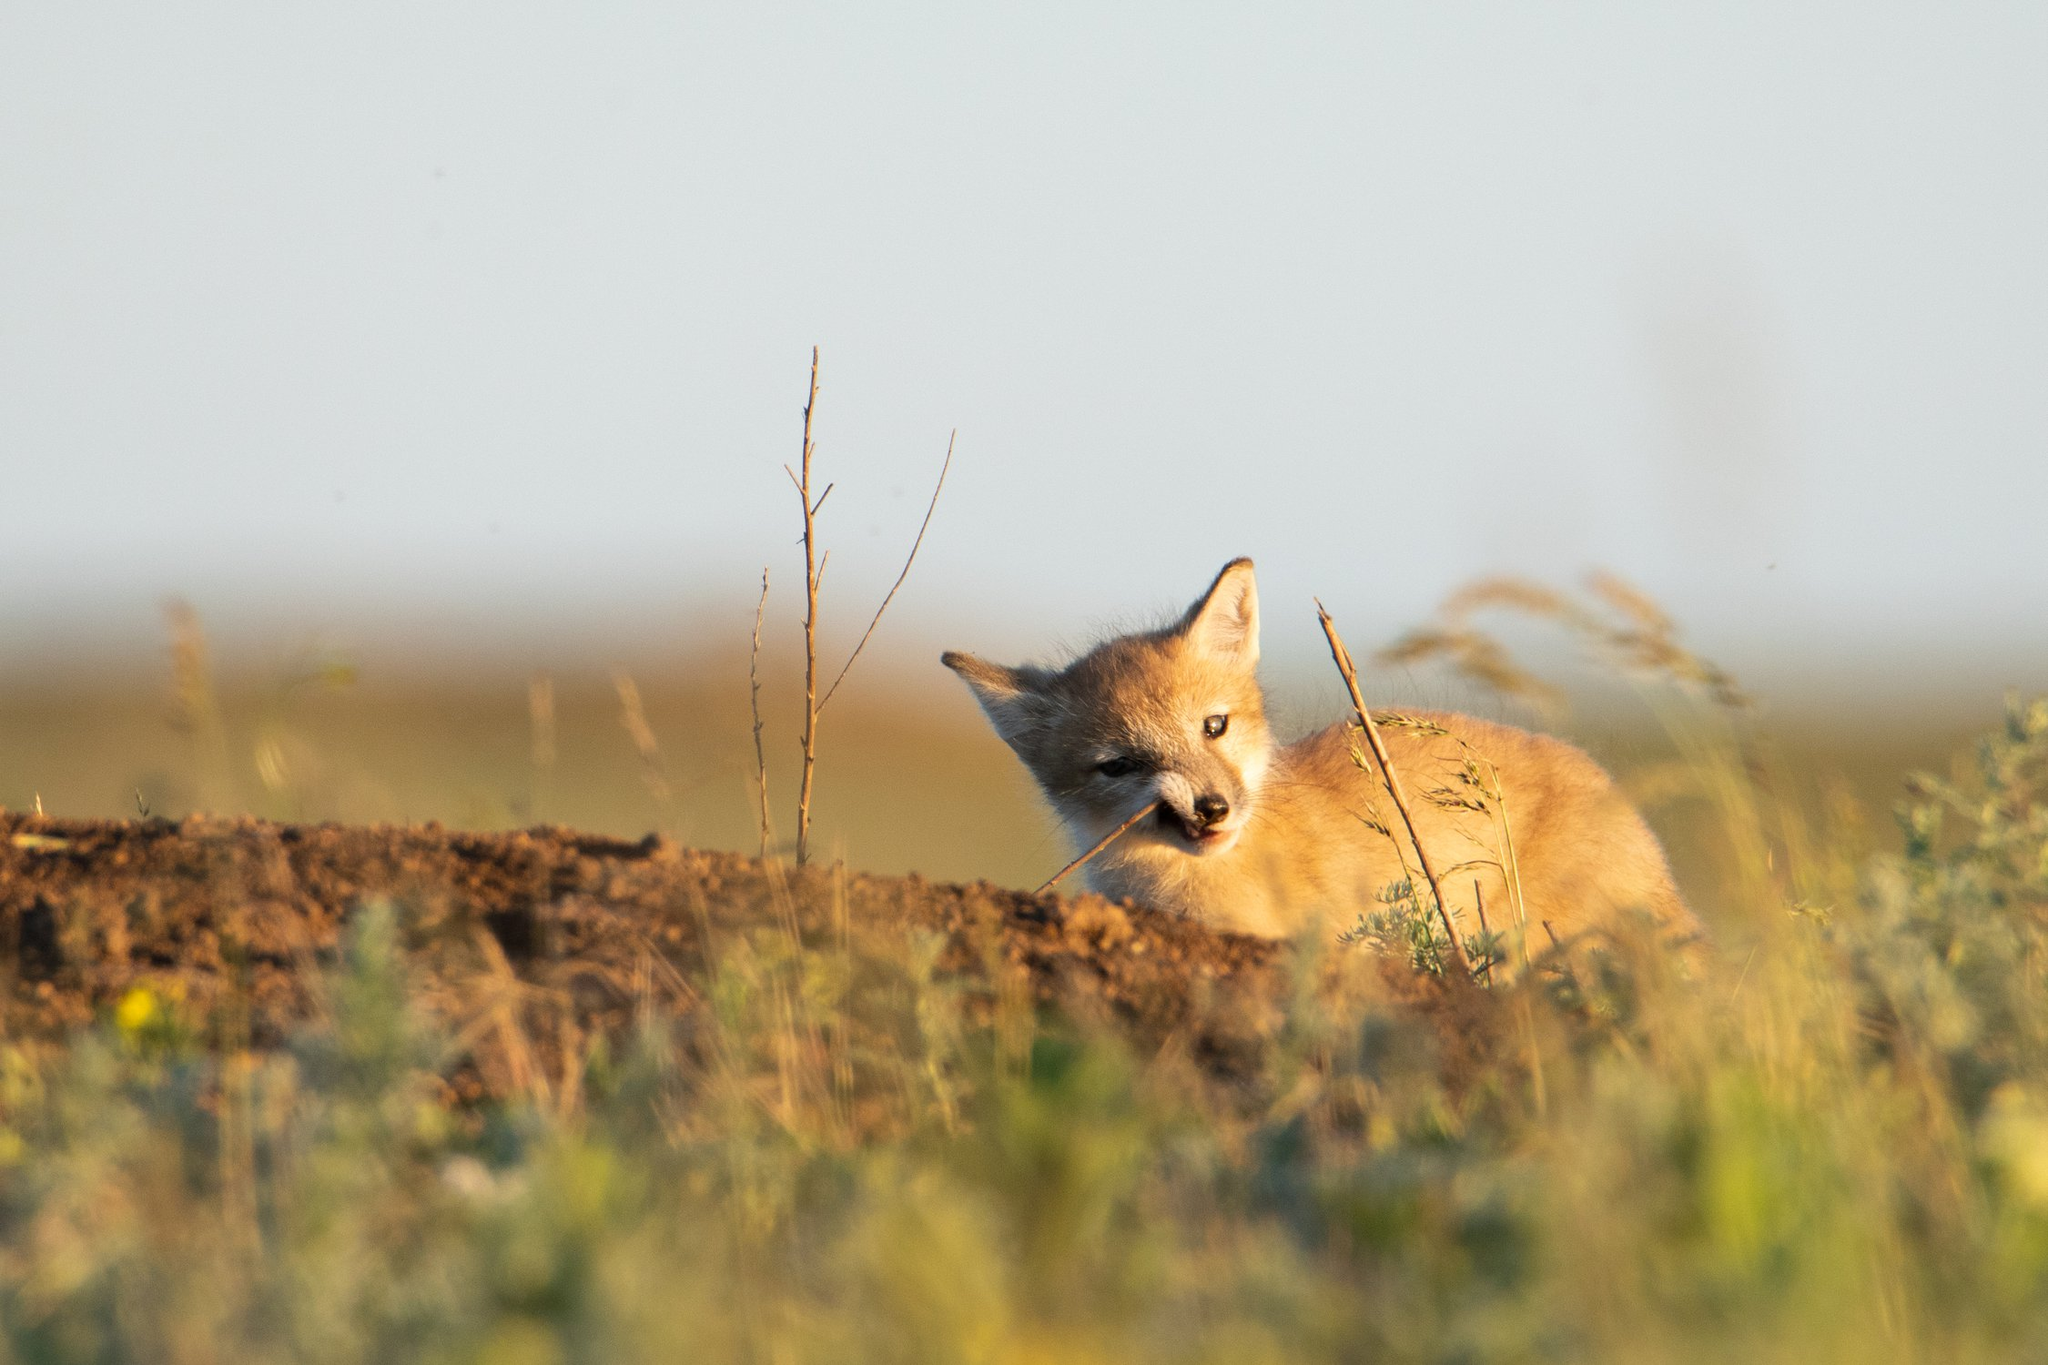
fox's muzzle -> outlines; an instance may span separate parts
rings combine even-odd
[[[1230,797],[1219,787],[1198,788],[1185,774],[1170,773],[1163,776],[1158,786],[1161,802],[1156,819],[1157,827],[1170,843],[1191,852],[1206,853],[1219,851],[1233,843],[1241,820],[1232,824],[1234,808]]]

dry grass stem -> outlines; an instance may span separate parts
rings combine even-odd
[[[816,739],[819,714],[838,689],[865,648],[910,571],[928,529],[951,462],[957,431],[949,439],[946,455],[925,514],[902,569],[836,677],[820,697],[817,642],[818,602],[830,554],[818,546],[816,516],[837,484],[829,483],[814,500],[811,493],[814,452],[813,421],[818,389],[819,349],[813,346],[809,392],[803,411],[803,442],[799,467],[784,469],[800,498],[802,513],[806,610],[804,620],[805,686],[795,860],[800,867],[809,861],[811,808],[816,760]],[[762,821],[764,854],[767,843],[767,821]],[[757,610],[755,649],[758,657],[759,614]],[[765,809],[765,763],[761,767]],[[759,743],[757,712],[757,751]]]
[[[1596,571],[1584,580],[1590,604],[1540,584],[1512,577],[1489,577],[1462,587],[1445,600],[1438,612],[1440,625],[1411,632],[1377,656],[1382,662],[1410,664],[1442,658],[1460,673],[1496,691],[1551,712],[1562,708],[1563,692],[1525,671],[1498,640],[1469,623],[1480,611],[1501,610],[1557,624],[1590,646],[1595,656],[1634,674],[1663,677],[1702,688],[1716,703],[1731,709],[1745,709],[1750,702],[1734,676],[1687,649],[1678,641],[1676,623],[1650,597],[1610,572]]]
[[[1356,713],[1375,759],[1379,765],[1384,783],[1408,833],[1449,941],[1452,957],[1468,978],[1471,970],[1463,945],[1450,919],[1440,882],[1418,833],[1398,775],[1359,688],[1354,664],[1335,627],[1333,619],[1318,599],[1316,605],[1319,621],[1338,669],[1346,685]]]
[[[901,572],[878,608],[869,626],[819,704],[820,711],[829,702],[861,653],[910,571],[929,525],[949,469],[957,436],[957,429],[950,435],[945,457],[925,514]],[[822,495],[818,505],[822,506]]]
[[[1527,913],[1520,873],[1519,857],[1515,846],[1507,796],[1499,781],[1497,771],[1493,771],[1493,795],[1497,809],[1502,844],[1503,866],[1517,926],[1517,938],[1520,943],[1525,968],[1530,962],[1527,944]]]
[[[1050,890],[1066,877],[1081,867],[1142,820],[1155,812],[1161,803],[1156,800],[1141,808],[1094,845],[1066,865],[1038,888],[1036,894],[1042,894]]]
[[[814,503],[809,492],[814,451],[813,419],[818,387],[819,350],[813,347],[808,397],[804,406],[800,476],[792,472],[802,507],[805,566],[806,611],[804,620],[805,676],[804,722],[801,739],[802,762],[798,802],[798,823],[795,858],[800,867],[808,861],[811,806],[816,752],[817,702],[817,655],[816,638],[818,591],[823,569],[816,556],[815,517],[823,496]]]
[[[673,792],[657,740],[645,715],[640,692],[634,679],[622,669],[613,673],[614,685],[621,704],[621,722],[642,761],[643,781],[669,824],[674,825]]]
[[[760,856],[767,857],[771,840],[771,827],[768,778],[763,741],[763,724],[760,706],[759,664],[762,622],[769,589],[769,569],[764,566],[761,587],[751,639],[749,677],[752,732],[756,761],[756,775]]]

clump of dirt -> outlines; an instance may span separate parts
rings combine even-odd
[[[337,960],[349,918],[374,899],[398,903],[418,992],[456,1036],[478,1042],[466,1087],[478,1093],[514,1089],[547,1060],[531,1051],[571,1051],[597,1033],[618,1034],[649,1008],[680,1015],[703,1005],[702,986],[722,954],[753,951],[767,935],[794,948],[901,957],[912,939],[935,975],[959,983],[985,1015],[1009,992],[1118,1022],[1141,1047],[1175,1042],[1212,1074],[1248,1067],[1280,1022],[1289,985],[1288,948],[1091,896],[1031,895],[986,884],[954,885],[828,869],[797,869],[734,854],[687,849],[655,836],[634,843],[549,826],[511,833],[469,833],[428,826],[299,825],[209,817],[131,822],[68,821],[0,812],[0,1032],[53,1040],[105,1013],[138,984],[174,997],[225,1046],[271,1046],[323,1011],[322,974]],[[1450,1019],[1469,1008],[1438,984],[1402,974],[1388,979],[1409,1005]]]

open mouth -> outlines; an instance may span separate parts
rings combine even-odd
[[[1218,851],[1234,842],[1238,829],[1234,827],[1228,828],[1209,827],[1185,819],[1166,805],[1161,805],[1157,820],[1163,830],[1170,832],[1178,843],[1195,852],[1204,853]]]

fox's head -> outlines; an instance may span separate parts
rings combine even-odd
[[[1258,606],[1252,562],[1242,557],[1225,566],[1209,589],[1176,623],[1162,630],[1113,638],[1060,670],[995,665],[965,653],[947,652],[942,661],[965,679],[997,731],[1026,764],[1060,814],[1090,843],[1157,798],[1160,812],[1119,842],[1146,843],[1197,856],[1221,854],[1236,844],[1254,807],[1275,748],[1255,672],[1258,655]]]

